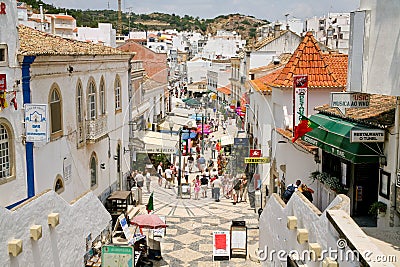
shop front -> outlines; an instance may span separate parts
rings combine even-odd
[[[384,130],[345,120],[341,118],[326,115],[319,113],[310,117],[310,121],[317,124],[318,127],[307,133],[302,139],[307,142],[318,147],[322,150],[322,156],[320,174],[317,176],[319,181],[331,190],[338,194],[343,193],[350,197],[351,201],[351,214],[354,216],[367,216],[371,204],[378,200],[378,187],[379,181],[380,165],[385,159],[383,152],[383,145],[385,134]]]

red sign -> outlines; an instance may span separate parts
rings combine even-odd
[[[294,76],[294,87],[297,88],[307,88],[308,86],[308,79],[307,75],[298,75]]]
[[[262,157],[261,149],[250,149],[250,153],[249,157]]]
[[[0,14],[6,14],[6,4],[4,2],[0,2]]]
[[[0,91],[6,91],[7,88],[6,83],[6,74],[0,74]]]
[[[227,245],[226,244],[226,235],[224,234],[216,234],[215,237],[215,249],[221,249],[225,250]]]

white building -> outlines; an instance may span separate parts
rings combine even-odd
[[[97,44],[101,44],[112,47],[116,47],[116,30],[112,28],[112,24],[108,23],[99,23],[97,28],[82,27],[78,27],[76,28],[76,32],[75,39],[81,41],[87,42],[91,42]]]
[[[210,59],[228,59],[232,57],[237,56],[238,52],[245,46],[246,41],[241,39],[241,36],[235,32],[230,32],[219,30],[215,36],[209,36],[206,45],[204,46],[200,56],[204,58]]]
[[[306,19],[305,24],[305,32],[311,31],[317,40],[329,47],[331,49],[339,51],[341,53],[348,54],[350,34],[350,13],[328,13],[327,17],[315,17]]]

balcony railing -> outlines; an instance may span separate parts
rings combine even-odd
[[[96,141],[107,133],[107,116],[103,116],[93,120],[87,120],[86,123],[86,138],[87,142],[96,142]]]

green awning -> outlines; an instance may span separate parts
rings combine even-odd
[[[320,126],[307,133],[302,139],[307,142],[320,148],[326,152],[350,161],[353,163],[375,163],[379,162],[379,157],[382,156],[383,151],[383,147],[382,143],[350,143],[350,134],[352,130],[373,130],[377,128],[370,128],[357,123],[346,121],[342,119],[321,114],[311,115],[310,120],[316,123]]]

